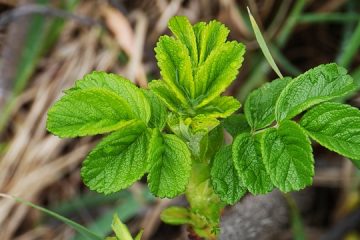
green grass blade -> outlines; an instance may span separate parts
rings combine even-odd
[[[2,194],[1,192],[0,196],[6,198],[14,200],[19,203],[23,204],[38,210],[64,223],[72,228],[78,232],[83,238],[81,239],[96,240],[102,240],[103,238],[99,236],[85,227],[73,221],[58,214],[47,209],[20,198],[12,196],[7,194]]]
[[[305,23],[309,24],[318,23],[337,22],[345,22],[343,23],[351,22],[355,22],[359,20],[359,14],[353,13],[346,13],[348,14],[340,13],[315,13],[317,14],[311,13],[307,13],[309,14],[304,14],[298,18],[299,23]]]
[[[346,68],[349,66],[353,58],[356,54],[360,46],[360,21],[359,21],[354,32],[350,38],[346,46],[343,50],[341,55],[339,56],[337,60],[338,64]]]
[[[294,240],[305,240],[306,238],[304,227],[301,216],[300,215],[299,210],[296,205],[296,203],[293,198],[290,194],[283,194],[288,204],[290,210],[291,220],[291,226]]]
[[[267,46],[265,41],[257,24],[249,9],[250,8],[247,8],[251,23],[253,29],[255,34],[256,39],[263,53],[269,64],[275,72],[280,78],[283,78],[283,76],[280,71],[275,62]]]

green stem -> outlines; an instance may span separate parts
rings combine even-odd
[[[190,205],[190,209],[193,214],[193,217],[196,223],[193,227],[194,232],[201,237],[208,239],[217,239],[217,234],[219,231],[220,215],[222,210],[225,206],[214,192],[210,180],[210,166],[208,163],[204,163],[194,162],[192,167],[192,171],[190,179],[185,195]]]

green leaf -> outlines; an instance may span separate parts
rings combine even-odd
[[[311,185],[314,174],[314,161],[310,141],[301,128],[294,122],[288,120],[281,123],[277,129],[273,128],[267,130],[264,134],[262,141],[262,152],[264,163],[274,185],[284,192],[303,189],[307,186]]]
[[[243,184],[242,179],[239,177],[234,165],[232,158],[232,148],[230,144],[221,148],[215,156],[211,169],[211,179],[213,187],[215,192],[219,195],[220,199],[228,204],[234,204],[246,193],[246,189]]]
[[[188,97],[194,97],[195,93],[194,82],[192,72],[192,68],[189,53],[187,49],[180,41],[168,36],[161,36],[159,40],[155,49],[156,54],[156,58],[160,69],[160,73],[163,79],[169,87],[176,95],[183,105],[188,106]]]
[[[59,101],[54,104],[48,112],[47,125],[47,129],[54,134],[60,137],[71,137],[93,135],[110,132],[121,128],[127,121],[135,117],[126,101],[115,93],[105,89],[85,89],[72,92],[62,97]]]
[[[167,110],[165,106],[161,100],[151,91],[149,90],[143,89],[143,92],[149,103],[150,103],[151,115],[148,125],[151,128],[158,128],[161,130],[165,127],[167,116]]]
[[[256,194],[265,194],[273,189],[273,185],[271,181],[270,177],[264,165],[261,153],[261,148],[259,138],[259,134],[254,136],[249,133],[242,133],[236,137],[233,143],[232,151],[234,164],[236,168],[238,173],[244,184],[251,193]]]
[[[274,60],[267,46],[265,41],[257,24],[249,9],[250,8],[247,8],[250,19],[251,24],[255,34],[256,39],[265,57],[269,64],[276,73],[280,78],[284,78],[283,77]]]
[[[149,88],[155,93],[171,111],[176,112],[180,112],[182,108],[178,105],[180,105],[180,99],[177,98],[175,93],[171,90],[169,88],[165,82],[161,80],[154,80],[149,83]]]
[[[300,124],[307,132],[311,137],[325,147],[349,158],[356,160],[360,160],[360,110],[348,105],[337,103],[327,102],[314,107],[305,114],[302,118]]]
[[[244,114],[234,114],[228,117],[229,118],[224,119],[222,124],[228,133],[234,138],[238,135],[245,132],[250,132],[250,130],[251,130],[249,125]]]
[[[172,206],[167,208],[162,211],[160,217],[162,221],[168,224],[175,225],[191,224],[192,223],[191,218],[191,214],[187,208],[181,207]]]
[[[190,176],[191,164],[191,155],[189,150],[186,145],[181,139],[174,135],[170,134],[161,135],[157,130],[155,130],[151,139],[151,142],[149,146],[149,159],[150,167],[148,176],[148,180],[150,191],[157,196],[162,198],[165,197],[172,198],[184,192]]]
[[[347,70],[333,63],[330,64],[322,65],[309,70],[296,78],[287,85],[280,95],[276,104],[275,112],[277,121],[281,121],[285,119],[290,119],[313,105],[339,97],[343,96],[350,92],[354,89],[354,85],[352,77],[346,74]]]
[[[206,61],[209,56],[212,52],[214,50],[225,42],[229,33],[229,29],[219,22],[214,20],[207,24],[203,23],[199,23],[194,26],[195,35],[197,39],[198,45],[199,65]]]
[[[114,214],[113,218],[112,227],[113,230],[117,238],[117,239],[124,240],[133,240],[133,239],[129,231],[129,230],[125,224],[123,224],[117,215],[118,214]]]
[[[198,60],[198,53],[196,39],[192,26],[187,18],[183,16],[173,16],[175,17],[171,18],[168,24],[169,28],[172,32],[187,48],[191,59],[192,65],[193,66],[197,66]]]
[[[12,199],[18,202],[19,203],[29,206],[42,212],[64,223],[78,232],[84,238],[82,239],[93,240],[99,240],[103,239],[102,237],[91,231],[82,225],[79,224],[73,221],[54,212],[30,202],[17,197],[12,196],[7,194],[2,194],[1,192],[0,196],[7,198]]]
[[[85,184],[92,190],[96,190],[98,192],[107,194],[121,190],[126,188],[143,176],[148,166],[147,156],[148,134],[146,127],[141,121],[135,120],[124,126],[119,130],[111,134],[105,138],[92,150],[83,163],[83,166],[81,170],[81,175]]]
[[[115,74],[98,71],[95,71],[86,75],[82,79],[75,82],[75,87],[69,90],[87,89],[90,88],[104,88],[111,91],[115,92],[126,100],[137,118],[142,120],[146,123],[149,121],[151,113],[149,104],[142,91],[130,81],[120,76]]]
[[[234,98],[230,96],[219,96],[210,102],[206,105],[202,107],[197,109],[196,112],[198,114],[202,114],[208,117],[219,118],[225,118],[229,116],[239,109],[241,105],[239,101]]]
[[[207,141],[208,142],[207,145],[206,156],[205,154],[206,159],[212,159],[215,154],[220,148],[223,145],[224,141],[224,128],[220,125],[215,128],[211,130],[208,134]]]
[[[199,97],[199,101],[198,108],[203,107],[216,98],[230,85],[235,78],[242,63],[243,59],[243,55],[245,52],[245,46],[242,44],[234,41],[223,44],[211,52],[205,63],[199,67],[196,73],[195,78],[196,87],[195,85],[196,92],[196,96]]]
[[[254,130],[263,128],[269,126],[275,119],[275,105],[277,100],[279,96],[282,91],[291,80],[291,78],[288,77],[280,79],[277,79],[269,83],[264,84],[264,85],[250,93],[245,103],[244,110],[245,115],[247,120]]]

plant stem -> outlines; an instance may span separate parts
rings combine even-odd
[[[194,162],[192,167],[192,171],[190,179],[185,195],[190,205],[190,210],[196,217],[197,226],[194,226],[193,229],[196,234],[207,239],[217,239],[217,234],[219,229],[220,217],[221,212],[224,207],[224,205],[220,200],[213,190],[210,180],[210,167],[208,163],[204,163]]]

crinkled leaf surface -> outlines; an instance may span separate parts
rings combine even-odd
[[[280,79],[277,79],[269,83],[264,84],[264,85],[250,93],[245,103],[244,112],[249,123],[253,129],[258,129],[263,128],[271,124],[275,119],[275,105],[278,98],[280,94],[285,87],[291,80],[291,78],[288,77]]]
[[[234,204],[246,193],[246,189],[243,184],[241,179],[238,174],[235,168],[232,158],[232,154],[231,145],[227,145],[229,146],[224,146],[219,150],[215,156],[211,169],[211,181],[215,192],[219,195],[220,199],[228,204]]]
[[[287,120],[282,122],[277,129],[273,128],[266,130],[262,139],[262,152],[264,163],[274,185],[284,192],[286,192],[303,189],[307,186],[311,185],[314,172],[314,161],[310,141],[301,128],[294,122]]]
[[[125,99],[128,103],[137,118],[142,120],[146,123],[149,121],[151,113],[149,104],[147,100],[144,96],[141,90],[133,83],[129,80],[115,74],[98,71],[95,71],[91,73],[84,76],[84,78],[75,82],[75,90],[77,89],[100,88],[104,88],[108,90],[113,91]]]
[[[150,103],[151,115],[148,125],[151,128],[156,128],[163,129],[166,123],[167,115],[167,110],[164,104],[163,103],[152,91],[143,89],[143,92],[149,103]]]
[[[163,102],[170,110],[176,112],[180,112],[182,108],[179,104],[180,100],[178,99],[173,91],[169,89],[167,85],[164,81],[160,80],[154,80],[149,83],[149,87]]]
[[[206,105],[196,110],[197,114],[202,114],[209,117],[218,118],[225,118],[229,116],[233,113],[240,108],[241,105],[239,101],[234,98],[230,96],[221,96],[216,98],[210,102]]]
[[[121,128],[127,120],[135,118],[135,116],[126,100],[113,92],[105,89],[96,89],[92,88],[70,92],[53,105],[48,112],[47,125],[47,129],[54,134],[61,137],[71,137],[93,135],[110,132]]]
[[[354,85],[352,77],[348,75],[346,69],[343,68],[334,63],[322,65],[309,70],[296,78],[287,85],[280,95],[276,105],[276,118],[278,122],[285,119],[290,119],[313,105],[339,97],[343,96],[350,92],[354,89]]]
[[[223,120],[222,124],[227,131],[231,136],[235,138],[238,135],[245,132],[250,132],[251,129],[244,114],[234,114]]]
[[[359,109],[352,107],[352,106],[338,103],[326,102],[314,107],[305,114],[302,118],[300,124],[307,132],[311,137],[325,147],[349,158],[356,160],[360,160],[360,113]]]
[[[203,107],[216,98],[230,85],[235,78],[241,65],[243,60],[243,56],[245,52],[245,47],[243,44],[233,41],[231,42],[227,42],[221,45],[217,48],[213,50],[207,59],[205,63],[199,66],[198,70],[195,76],[195,80],[196,96],[200,98],[199,102],[198,107]]]
[[[89,154],[83,163],[81,171],[81,175],[85,184],[92,190],[102,193],[109,194],[126,188],[144,175],[148,165],[147,150],[149,134],[144,123],[138,120],[133,120],[126,126],[104,138]]]
[[[184,45],[178,40],[168,36],[161,36],[159,40],[155,49],[156,57],[162,78],[173,92],[175,93],[177,98],[185,105],[187,105],[189,97],[194,97],[195,93],[194,82],[192,72],[192,68],[189,53],[185,45]]]
[[[172,198],[184,192],[190,176],[191,164],[191,155],[189,150],[184,142],[176,136],[171,134],[166,134],[162,135],[156,130],[155,130],[151,139],[151,142],[149,146],[149,159],[150,167],[148,176],[148,180],[150,191],[159,197],[165,197]]]
[[[206,61],[209,56],[213,50],[222,45],[226,40],[229,33],[229,29],[219,22],[214,20],[207,24],[199,23],[194,26],[194,31],[197,39],[198,45],[199,65]]]
[[[192,66],[196,66],[198,62],[198,53],[196,39],[194,31],[192,26],[187,18],[183,16],[173,16],[175,17],[171,18],[168,24],[169,28],[172,32],[187,48],[191,59],[192,65]]]
[[[232,151],[234,164],[236,168],[238,173],[244,184],[251,193],[256,194],[264,194],[272,190],[273,186],[272,182],[263,162],[260,143],[258,134],[254,136],[249,133],[243,133],[238,135],[235,139],[233,143]]]

